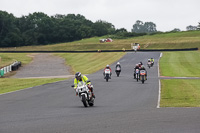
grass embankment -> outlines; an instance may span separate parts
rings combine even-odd
[[[71,66],[74,72],[79,71],[84,74],[89,74],[97,71],[103,68],[108,64],[110,64],[116,61],[122,57],[125,53],[121,52],[122,53],[86,53],[66,54],[55,54],[62,57],[66,59],[66,63]],[[14,91],[18,90],[35,86],[41,85],[58,81],[64,80],[63,78],[59,78],[45,79],[42,78],[38,79],[24,79],[4,78],[0,78],[0,94],[3,93]],[[18,61],[22,61],[22,64],[26,59],[26,63],[30,62],[31,60],[29,55],[27,60],[27,54],[3,54],[3,60],[6,60],[3,62],[8,62],[4,64],[8,64],[19,57],[20,60]]]
[[[100,44],[99,39],[106,38],[110,36],[99,37],[95,37],[87,39],[83,39],[79,41],[75,41],[73,42],[56,44],[40,46],[29,46],[13,48],[0,48],[0,51],[51,51],[82,51],[95,50],[97,51],[98,49],[103,50],[122,50],[123,48],[131,50],[131,43],[136,43],[136,42],[141,44],[141,49],[171,49],[192,48],[196,48],[196,47],[200,48],[200,31],[182,31],[184,32],[168,33],[163,33],[152,35],[148,35],[137,37],[132,37],[124,39],[113,39],[113,42],[101,43]]]
[[[192,48],[200,48],[200,31],[185,31],[183,32],[169,33],[155,34],[157,35],[144,36],[136,38],[135,42],[136,41],[145,45],[142,45],[142,48],[146,47],[148,49],[175,49]]]
[[[118,53],[81,53],[59,54],[55,54],[62,57],[66,59],[66,60],[67,65],[71,66],[71,67],[74,73],[78,71],[84,74],[90,74],[95,72],[103,68],[108,64],[111,64],[116,61],[120,59],[126,53],[120,52],[116,52]]]
[[[161,99],[160,106],[163,107],[200,107],[200,79],[165,79],[161,80],[161,88],[162,86],[161,93]],[[167,52],[163,54],[163,56],[160,61],[161,75],[174,77],[200,77],[200,52],[198,51],[195,51],[191,52]]]

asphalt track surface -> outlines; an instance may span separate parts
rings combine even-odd
[[[31,88],[24,90],[7,94],[0,95],[0,133],[200,133],[200,108],[157,108],[159,85],[157,62],[160,54],[159,52],[139,52],[137,53],[127,53],[120,61],[122,68],[122,72],[119,78],[113,71],[112,79],[107,82],[103,78],[102,71],[89,75],[88,76],[95,88],[95,93],[96,97],[95,102],[95,107],[84,108],[78,96],[75,96],[74,90],[70,87],[73,83],[72,79],[64,81],[53,83]],[[140,61],[147,62],[147,59],[152,57],[155,58],[155,64],[153,68],[147,69],[148,73],[148,80],[143,84],[140,82],[136,82],[133,78],[133,66]],[[114,69],[115,62],[110,68]]]

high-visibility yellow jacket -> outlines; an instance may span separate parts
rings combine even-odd
[[[91,82],[89,82],[87,83],[88,79],[89,80],[86,76],[82,75],[84,76],[81,76],[82,81],[86,83],[87,84],[91,84]],[[80,81],[75,78],[74,81],[74,89],[76,89],[79,82],[82,82]]]
[[[150,61],[154,62],[154,59],[150,59]]]

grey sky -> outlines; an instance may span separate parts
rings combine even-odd
[[[0,10],[6,11],[6,12],[14,14],[14,16],[19,17],[23,15],[27,15],[34,12],[42,12],[50,16],[57,14],[61,14],[66,15],[71,13],[76,14],[80,14],[84,16],[88,19],[94,22],[98,20],[104,20],[113,24],[117,28],[124,28],[131,32],[133,24],[138,20],[145,22],[154,22],[157,26],[157,30],[162,31],[169,31],[175,29],[173,28],[178,28],[182,30],[186,30],[186,26],[192,25],[197,26],[200,21],[200,0],[0,0]]]

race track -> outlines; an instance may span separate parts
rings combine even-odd
[[[157,63],[160,55],[160,52],[140,52],[136,53],[127,53],[120,61],[122,68],[122,73],[118,78],[113,70],[112,79],[107,82],[103,78],[102,70],[88,76],[88,77],[94,85],[96,98],[94,107],[84,108],[78,96],[75,96],[75,92],[71,86],[74,83],[72,79],[64,81],[53,83],[31,88],[24,90],[7,94],[0,95],[0,133],[200,133],[200,114],[199,116],[200,108],[156,108],[158,100],[159,84]],[[133,79],[133,68],[135,64],[141,61],[146,65],[147,59],[152,57],[155,59],[155,65],[151,68],[146,68],[148,73],[148,80],[143,84]],[[116,62],[110,67],[114,70]]]

